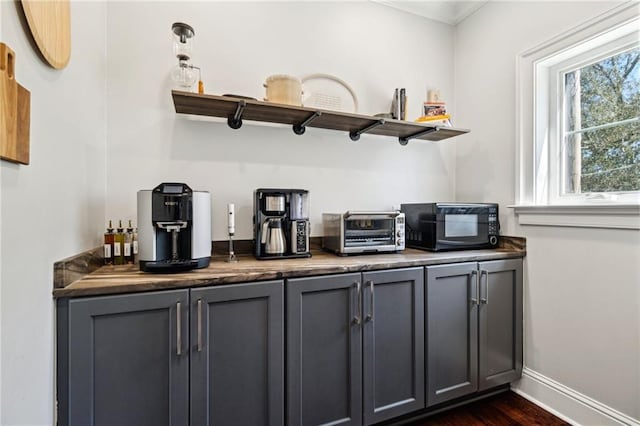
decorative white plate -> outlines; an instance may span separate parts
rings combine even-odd
[[[302,84],[302,102],[304,107],[324,109],[328,110],[355,113],[358,111],[358,102],[356,94],[350,86],[345,82],[337,77],[327,74],[316,73],[305,77],[301,80]]]

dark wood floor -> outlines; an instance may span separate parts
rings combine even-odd
[[[513,426],[520,425],[525,426],[534,425],[557,426],[569,424],[518,395],[512,392],[508,391],[473,403],[431,416],[409,424],[413,426],[432,426],[436,425],[449,426],[482,426],[486,425],[497,426]]]

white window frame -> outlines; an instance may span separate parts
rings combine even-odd
[[[514,207],[520,224],[527,225],[540,225],[640,229],[640,200],[638,193],[582,194],[575,196],[562,196],[558,190],[560,186],[558,181],[561,161],[559,140],[562,108],[557,103],[560,72],[568,68],[574,68],[581,63],[593,62],[594,58],[611,56],[604,53],[615,42],[614,53],[625,49],[638,38],[639,7],[637,3],[625,3],[594,19],[537,47],[518,55],[516,61],[516,141],[516,203]]]

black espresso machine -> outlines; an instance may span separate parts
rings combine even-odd
[[[184,183],[163,183],[151,190],[142,190],[137,192],[139,265],[141,271],[150,272],[178,272],[207,267],[210,263],[211,251],[211,197],[208,191],[194,191]]]
[[[270,189],[263,188],[254,190],[254,215],[253,219],[254,237],[254,254],[257,259],[302,258],[311,256],[309,244],[310,229],[309,214],[309,191],[301,189]]]

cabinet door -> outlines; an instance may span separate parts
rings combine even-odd
[[[363,327],[364,337],[363,342],[364,424],[369,425],[414,411],[425,407],[424,388],[424,267],[363,273]]]
[[[188,425],[188,381],[189,362],[188,309],[188,290],[147,293],[60,300],[58,304],[58,384],[59,424],[88,426]]]
[[[334,425],[361,425],[362,414],[361,311],[361,274],[355,273],[331,276],[313,277],[287,280],[287,423],[292,426],[329,424]]]
[[[478,298],[477,264],[475,262],[449,265],[431,266],[426,268],[426,313],[427,365],[427,406],[431,406],[448,400],[475,392],[478,387]]]
[[[497,261],[483,262],[479,264],[480,274],[480,296],[479,319],[480,334],[479,377],[479,389],[482,390],[513,381],[520,378],[522,370],[522,259],[511,259]]]
[[[235,426],[240,425],[268,425],[279,426],[283,424],[284,402],[284,332],[283,281],[278,281],[265,282],[195,289],[191,290],[191,425]]]

